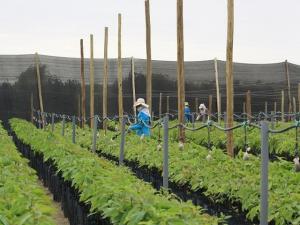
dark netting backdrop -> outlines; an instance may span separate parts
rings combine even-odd
[[[34,60],[35,55],[16,55],[12,56],[2,55],[0,59],[0,119],[4,119],[14,116],[30,119],[30,97],[32,92],[34,98],[34,107],[38,110],[38,98],[36,72]],[[242,112],[246,90],[252,90],[252,112],[264,111],[265,101],[268,101],[268,111],[273,110],[274,102],[277,102],[277,109],[280,110],[281,98],[281,90],[285,90],[286,104],[288,104],[287,89],[287,82],[284,62],[269,64],[256,64],[234,63],[234,112]],[[49,112],[64,113],[70,115],[78,115],[80,92],[80,58],[74,58],[58,57],[39,55],[42,84],[42,92],[44,103],[44,111]],[[216,112],[216,94],[215,81],[214,60],[185,62],[186,94],[186,100],[191,104],[191,109],[195,112],[195,97],[199,98],[199,103],[208,104],[208,95],[213,94],[213,112]],[[153,112],[158,113],[159,93],[163,93],[163,113],[166,109],[166,96],[170,96],[170,110],[176,112],[177,106],[176,61],[159,61],[153,60]],[[118,111],[117,96],[117,59],[109,59],[108,115],[116,115]],[[123,58],[123,85],[124,111],[132,114],[132,87],[131,58]],[[102,114],[102,93],[103,59],[95,59],[95,113]],[[145,84],[146,59],[135,59],[136,97],[145,97],[146,82]],[[288,62],[291,87],[291,96],[297,99],[297,90],[300,79],[300,66]],[[222,104],[222,112],[226,110],[225,61],[218,61],[219,78]],[[86,107],[87,117],[89,114],[89,59],[85,59]]]

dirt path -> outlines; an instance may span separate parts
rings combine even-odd
[[[69,220],[65,217],[63,212],[61,208],[61,204],[60,203],[53,200],[53,196],[51,192],[43,185],[41,181],[39,183],[42,188],[43,188],[45,192],[52,200],[52,205],[55,207],[56,211],[56,212],[53,218],[56,223],[56,225],[70,225]]]

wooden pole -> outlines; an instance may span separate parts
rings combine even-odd
[[[215,58],[214,61],[215,75],[216,85],[216,89],[217,103],[217,107],[218,119],[218,123],[220,123],[221,119],[220,114],[221,116],[221,105],[220,96],[219,85],[218,70],[218,65],[217,58]]]
[[[199,99],[197,98],[195,98],[195,112],[198,113],[199,105]]]
[[[84,65],[84,54],[83,39],[80,39],[80,46],[81,64],[81,83],[81,105],[82,123],[82,128],[84,128],[86,115],[86,97],[85,82]]]
[[[212,95],[209,95],[208,102],[208,114],[209,118],[211,118],[212,110]]]
[[[276,114],[277,110],[277,102],[275,100],[274,105],[274,111]]]
[[[121,43],[122,27],[122,18],[120,12],[118,15],[118,103],[120,123],[121,125],[121,119],[123,116],[123,97],[122,80],[122,47]]]
[[[268,103],[269,102],[265,101],[265,114],[267,114],[268,110]]]
[[[285,114],[284,109],[284,90],[282,90],[281,93],[281,119],[283,123],[284,121],[284,112]]]
[[[298,101],[299,113],[300,111],[300,83],[298,83]]]
[[[285,69],[287,82],[288,94],[288,108],[290,114],[292,110],[292,100],[291,96],[290,83],[289,69],[288,65],[288,61],[286,59],[285,64]]]
[[[233,86],[233,45],[234,23],[234,0],[228,0],[227,11],[228,11],[227,32],[227,41],[226,62],[226,80],[227,106],[227,110],[226,114],[227,120],[227,127],[232,127],[233,125],[233,118],[234,106],[233,91],[234,93]],[[234,132],[231,131],[227,132],[227,153],[232,157],[234,157],[234,153],[233,144],[234,146],[233,137],[233,133]]]
[[[132,83],[133,99],[133,104],[134,106],[134,104],[136,101],[135,83],[135,70],[134,59],[132,56],[131,63],[131,67],[132,79]],[[136,123],[136,107],[133,106],[133,112],[134,113],[135,121]]]
[[[159,118],[163,117],[162,116],[162,93],[160,93],[159,98]]]
[[[102,100],[103,106],[103,119],[107,117],[107,103],[108,97],[107,99],[108,81],[108,27],[105,27],[104,40],[104,64],[103,69],[104,67],[103,85],[103,102]],[[104,120],[103,124],[103,128],[106,135],[107,129],[107,120]]]
[[[246,104],[247,103],[243,102],[243,112],[245,115],[246,111]]]
[[[94,117],[94,61],[93,44],[93,36],[91,33],[90,38],[90,115],[91,119],[90,120],[90,125],[92,129],[94,127],[94,123],[92,118]]]
[[[167,107],[166,111],[168,114],[170,110],[169,103],[169,96],[167,96],[167,104],[166,102]]]
[[[152,69],[151,42],[151,30],[150,11],[149,0],[145,0],[145,9],[146,29],[146,44],[147,64],[146,83],[146,100],[149,107],[150,113],[152,109]]]
[[[178,119],[180,124],[184,124],[184,112],[185,92],[185,86],[184,65],[184,43],[183,22],[183,0],[177,0],[177,71],[178,93]],[[183,127],[179,127],[179,141],[184,143],[185,139],[185,133]]]
[[[30,99],[30,103],[31,113],[30,118],[31,116],[31,123],[33,123],[34,122],[33,118],[34,114],[33,109],[34,111],[33,100],[33,94],[31,91]]]
[[[296,104],[296,99],[297,98],[293,97],[293,113],[296,113],[297,109]]]
[[[251,121],[252,112],[251,101],[251,92],[249,89],[246,94],[246,111],[248,120]]]
[[[42,117],[42,122],[44,128],[45,123],[44,118],[44,109],[43,102],[42,91],[41,80],[39,64],[39,58],[38,53],[35,53],[35,58],[36,72],[38,84],[38,88],[39,100],[40,109]]]

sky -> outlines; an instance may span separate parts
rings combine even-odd
[[[12,0],[6,1],[2,0],[0,11],[0,54],[5,55],[38,53],[48,55],[72,57],[80,57],[79,39],[84,38],[85,57],[89,57],[89,35],[94,33],[94,54],[96,58],[103,58],[104,32],[105,25],[109,28],[109,39],[108,56],[112,58],[117,57],[117,31],[118,13],[122,13],[122,57],[146,58],[145,29],[145,19],[144,0],[87,0],[83,1],[75,0]],[[280,62],[286,59],[290,62],[300,64],[300,31],[299,27],[300,21],[300,0],[235,0],[234,61],[250,63],[271,63]],[[184,30],[185,60],[189,61],[208,60],[216,57],[221,60],[226,60],[227,0],[184,0]],[[176,37],[176,0],[150,0],[151,25],[152,33],[152,60],[176,60]]]

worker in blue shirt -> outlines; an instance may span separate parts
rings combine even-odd
[[[149,107],[146,103],[145,105],[145,100],[142,98],[138,98],[134,105],[135,108],[136,106],[138,113],[137,123],[134,124],[129,127],[128,129],[136,132],[136,134],[142,137],[146,136],[150,136],[150,118],[151,118],[149,110]]]
[[[192,122],[192,118],[191,111],[189,107],[189,103],[187,102],[185,102],[184,114],[185,118],[185,122],[188,122],[186,123],[191,122]]]

